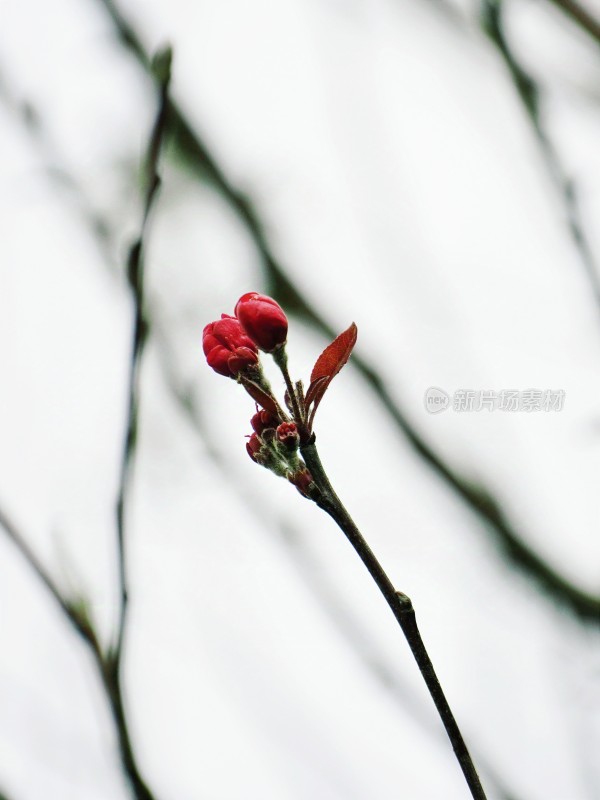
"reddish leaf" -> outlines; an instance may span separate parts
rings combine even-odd
[[[333,379],[347,362],[357,340],[357,327],[353,322],[349,328],[338,336],[321,354],[314,365],[311,375],[311,382],[307,392],[305,401],[307,409],[310,404],[314,403],[311,415],[311,425],[317,408],[323,397],[329,385]]]
[[[316,411],[329,385],[330,381],[325,380],[323,384],[318,384],[314,397],[314,403],[309,420],[309,429],[312,430],[312,425]]]
[[[311,375],[311,385],[317,380],[322,377],[327,377],[331,380],[335,377],[348,360],[357,339],[357,327],[353,322],[348,329],[343,332],[321,353],[314,366]]]
[[[319,393],[321,389],[324,391],[329,381],[329,376],[324,376],[319,378],[311,383],[305,397],[305,406],[308,407],[315,399]]]
[[[279,418],[279,412],[275,400],[257,384],[246,378],[242,378],[241,381],[248,394],[260,405],[276,417]]]

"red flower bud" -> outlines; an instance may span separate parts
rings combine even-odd
[[[293,484],[304,497],[310,498],[312,493],[314,500],[314,493],[316,489],[312,476],[308,470],[304,467],[299,470],[295,473],[288,476],[288,480]]]
[[[235,313],[245,332],[260,349],[266,352],[270,352],[286,342],[288,327],[288,322],[284,312],[276,301],[269,297],[255,292],[251,292],[243,295],[236,304]]]
[[[297,427],[294,422],[282,422],[276,429],[277,438],[283,445],[291,450],[295,450],[298,447],[300,439]]]
[[[203,350],[206,356],[208,364],[219,374],[230,377],[234,377],[246,367],[257,364],[258,360],[257,348],[253,341],[247,336],[237,318],[222,314],[222,318],[205,326],[203,333]]]
[[[261,463],[259,455],[262,445],[262,444],[256,433],[253,433],[246,444],[246,448],[249,455],[251,459],[257,463]]]
[[[277,427],[278,419],[273,414],[263,409],[256,412],[251,419],[251,425],[256,434],[260,435],[267,429],[273,429]]]

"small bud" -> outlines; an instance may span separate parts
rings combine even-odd
[[[294,422],[282,422],[277,428],[276,432],[278,441],[284,445],[286,449],[292,450],[296,450],[299,445],[300,439],[297,427]]]
[[[237,318],[222,314],[222,319],[207,324],[203,331],[203,350],[209,366],[219,374],[229,377],[235,377],[243,370],[258,363],[258,355],[256,346],[243,330]]]
[[[260,436],[263,442],[269,444],[275,440],[276,436],[276,432],[275,428],[269,428],[265,428]]]
[[[271,352],[285,343],[288,329],[288,321],[284,312],[277,302],[270,297],[254,292],[243,294],[236,305],[235,313],[246,333],[258,348],[266,352]]]
[[[246,444],[246,448],[249,455],[251,459],[257,463],[262,463],[262,459],[260,456],[260,451],[262,447],[262,443],[256,433],[253,433],[250,437]]]
[[[267,429],[275,429],[278,423],[278,419],[273,414],[263,409],[256,412],[251,419],[250,423],[255,433],[260,436]]]
[[[288,479],[298,490],[304,497],[313,498],[316,491],[318,491],[316,485],[313,480],[312,476],[305,466],[296,472],[288,475]]]

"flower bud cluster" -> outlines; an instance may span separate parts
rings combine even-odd
[[[295,486],[301,494],[309,498],[316,489],[312,477],[298,454],[298,448],[300,439],[295,422],[280,422],[274,416],[265,410],[260,410],[251,418],[251,425],[254,432],[250,435],[246,444],[247,452],[252,460],[268,469],[275,474],[285,478]]]
[[[304,432],[306,425],[298,397],[305,398],[300,384],[299,394],[290,399],[289,391],[293,391],[287,371],[287,358],[285,347],[288,330],[288,321],[284,312],[274,299],[256,292],[249,292],[240,297],[235,307],[235,316],[222,314],[220,319],[205,325],[202,340],[204,353],[209,366],[219,374],[236,379],[262,408],[257,410],[251,420],[252,434],[247,437],[246,450],[252,460],[291,482],[303,496],[315,499],[319,490],[299,453],[301,437],[299,429]],[[286,378],[288,387],[288,405],[294,421],[289,421],[288,416],[280,407],[262,370],[259,358],[259,350],[271,354]]]

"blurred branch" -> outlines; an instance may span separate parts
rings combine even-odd
[[[381,376],[363,359],[354,356],[353,362],[372,389],[376,396],[417,453],[433,470],[470,508],[486,524],[485,529],[491,533],[500,552],[509,563],[523,571],[561,607],[571,612],[582,621],[596,625],[600,625],[600,598],[586,593],[562,576],[528,545],[507,520],[496,502],[486,490],[474,487],[465,479],[452,470],[418,433],[398,404],[391,396]],[[277,298],[282,305],[309,321],[327,337],[332,338],[335,332],[310,304],[290,278],[272,250],[257,212],[249,200],[231,184],[203,140],[194,130],[178,106],[171,101],[170,109],[174,143],[188,166],[199,178],[210,181],[218,193],[235,209],[248,231],[262,259],[269,293]],[[135,30],[123,16],[112,0],[94,0],[104,7],[113,23],[118,36],[144,69],[149,70],[149,58]]]
[[[38,578],[42,582],[72,626],[84,640],[91,651],[110,707],[118,739],[122,764],[135,800],[154,800],[154,796],[141,774],[134,753],[128,726],[122,683],[122,657],[128,607],[128,589],[125,540],[126,526],[125,518],[131,482],[131,474],[137,441],[140,386],[140,363],[147,332],[147,325],[144,313],[144,241],[148,221],[160,183],[157,169],[167,125],[171,52],[168,48],[157,55],[151,66],[159,93],[158,111],[150,138],[143,176],[143,210],[139,235],[130,250],[127,262],[127,275],[134,303],[134,326],[129,378],[127,417],[116,509],[120,597],[116,642],[103,653],[83,599],[66,600],[23,536],[5,513],[0,510],[0,524]],[[39,122],[31,106],[25,114],[21,109],[22,120],[36,137],[40,138]],[[108,228],[94,224],[92,228],[98,239],[105,246]],[[63,172],[60,178],[77,191],[76,184]],[[0,91],[2,98],[14,106],[6,91]],[[95,216],[85,214],[91,223]]]
[[[133,463],[137,447],[140,394],[140,379],[141,359],[147,336],[147,322],[144,309],[144,246],[148,222],[160,184],[158,165],[167,129],[168,109],[168,94],[170,81],[172,53],[169,47],[156,54],[151,65],[152,73],[158,90],[158,110],[150,137],[143,173],[143,210],[139,235],[131,247],[127,261],[127,275],[134,305],[134,319],[129,378],[127,418],[123,447],[119,488],[116,505],[116,514],[120,595],[120,608],[116,643],[110,648],[106,661],[107,690],[111,695],[113,712],[118,726],[124,725],[126,717],[123,701],[122,672],[123,648],[127,622],[129,603],[126,546],[126,514],[130,492]],[[135,780],[134,788],[138,797],[152,800],[152,796],[138,769],[130,749],[126,764],[128,772]]]
[[[56,149],[43,122],[42,117],[38,110],[31,102],[15,96],[1,66],[0,67],[0,99],[4,104],[19,120],[44,158],[46,171],[53,182],[73,196],[76,201],[75,208],[93,234],[105,260],[110,263],[112,253],[109,238],[109,227],[107,222],[92,206],[85,195],[64,164],[64,159]]]
[[[526,111],[539,144],[548,171],[562,199],[569,231],[578,251],[597,305],[600,309],[600,279],[590,244],[586,236],[579,209],[576,188],[573,181],[568,175],[545,129],[541,118],[540,109],[543,93],[542,87],[522,65],[511,48],[506,35],[503,17],[505,5],[503,0],[481,0],[481,15],[482,27],[501,55],[512,79]]]
[[[574,0],[549,0],[562,11],[576,24],[589,35],[600,45],[600,21],[589,12],[579,3]]]
[[[110,708],[115,728],[122,763],[134,800],[154,800],[154,796],[147,787],[140,774],[133,751],[120,684],[115,682],[110,655],[103,652],[89,614],[87,604],[81,598],[67,599],[63,594],[28,544],[27,539],[5,511],[0,508],[0,525],[38,579],[45,587],[74,631],[79,635],[90,651]]]
[[[81,614],[81,605],[64,597],[58,587],[34,552],[17,526],[4,510],[0,507],[0,525],[4,530],[7,536],[33,571],[39,581],[43,584],[73,628],[83,639],[92,650],[97,661],[100,652],[100,648],[94,631],[85,614]]]
[[[167,49],[157,55],[152,66],[159,92],[159,106],[149,143],[144,172],[144,189],[142,222],[138,237],[131,247],[127,261],[127,274],[134,305],[134,327],[128,386],[128,401],[126,428],[123,446],[121,470],[116,508],[118,543],[119,577],[121,593],[121,600],[117,639],[114,652],[117,669],[121,658],[128,608],[128,586],[126,560],[125,533],[126,529],[125,516],[129,495],[133,462],[137,443],[140,388],[140,368],[142,354],[147,335],[147,324],[144,312],[144,242],[148,221],[160,184],[158,163],[166,131],[168,111],[168,91],[170,80],[171,51]]]

